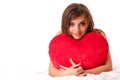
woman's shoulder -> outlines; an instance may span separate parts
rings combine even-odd
[[[60,31],[55,34],[58,35],[62,33],[62,31]]]
[[[95,27],[94,32],[96,32],[100,34],[104,37],[106,38],[106,35],[104,31],[100,29],[96,28]]]

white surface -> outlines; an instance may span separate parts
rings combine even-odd
[[[65,8],[69,4],[73,2],[80,2],[86,5],[90,10],[93,16],[94,21],[95,23],[95,27],[99,28],[104,30],[107,36],[110,47],[111,54],[113,59],[119,59],[119,55],[120,51],[119,49],[120,45],[120,39],[119,35],[120,33],[119,29],[120,25],[119,23],[120,15],[119,6],[120,8],[119,1],[120,0],[98,0],[100,1],[93,0],[87,1],[89,0],[53,0],[55,1],[47,0],[0,0],[0,80],[11,80],[15,79],[16,80],[21,76],[18,76],[22,74],[21,79],[25,80],[22,76],[28,76],[36,72],[47,71],[48,67],[49,59],[48,52],[48,48],[49,42],[55,34],[59,31],[60,31],[61,20],[61,16]]]
[[[103,72],[97,75],[89,74],[86,76],[77,77],[75,76],[71,76],[57,77],[50,77],[52,76],[48,75],[48,71],[35,72],[25,73],[19,73],[17,74],[13,76],[15,77],[10,77],[11,76],[10,73],[8,78],[8,75],[7,74],[3,76],[5,77],[1,77],[4,79],[2,80],[6,79],[13,80],[120,80],[120,64],[116,63],[116,61],[114,62],[113,71],[109,72]]]

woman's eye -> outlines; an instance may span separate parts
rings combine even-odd
[[[75,25],[72,23],[71,22],[69,26],[72,27]]]
[[[81,23],[82,26],[86,25],[86,23]]]

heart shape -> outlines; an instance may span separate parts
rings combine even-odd
[[[49,47],[49,55],[51,60],[55,66],[55,67],[59,69],[60,68],[59,65],[64,65],[62,66],[70,67],[72,65],[69,60],[72,59],[76,64],[81,63],[81,65],[83,68],[84,69],[91,69],[103,64],[104,64],[107,58],[108,52],[109,49],[107,40],[101,35],[98,33],[94,32],[90,32],[86,34],[79,40],[73,39],[73,38],[63,33],[54,37],[50,42]]]

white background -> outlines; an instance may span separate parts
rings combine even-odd
[[[61,28],[61,17],[64,10],[70,3],[72,3],[76,2],[85,4],[88,7],[92,14],[95,23],[95,27],[101,29],[106,33],[110,48],[111,53],[113,60],[115,59],[119,59],[120,49],[120,35],[119,37],[120,31],[120,19],[119,0],[68,0],[19,0],[0,0],[0,80],[5,79],[3,80],[8,80],[14,77],[18,74],[20,74],[32,72],[40,72],[48,69],[49,58],[48,53],[48,47],[49,43],[52,38]]]

